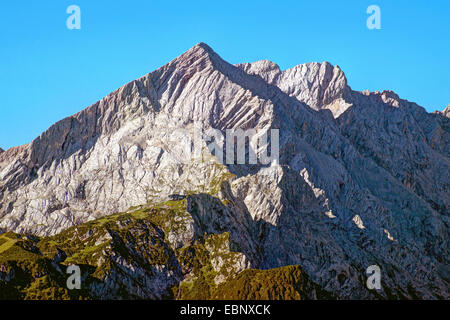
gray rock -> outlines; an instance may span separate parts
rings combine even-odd
[[[417,104],[401,99],[393,92],[359,92],[351,90],[341,69],[328,63],[307,63],[282,72],[275,63],[264,61],[233,66],[224,61],[207,45],[200,43],[166,65],[120,88],[86,109],[55,124],[28,145],[12,148],[0,154],[0,229],[49,236],[76,224],[149,202],[165,201],[172,194],[199,194],[191,208],[197,215],[203,229],[189,232],[230,232],[235,247],[246,255],[242,266],[270,268],[293,264],[300,264],[313,281],[343,298],[448,298],[450,174],[450,119],[442,114],[430,114]],[[172,154],[181,143],[174,128],[192,129],[194,121],[222,130],[236,128],[280,128],[280,166],[219,165],[205,150],[207,161],[198,160],[181,164]],[[382,291],[370,291],[365,287],[366,267],[378,264],[382,272]],[[173,242],[180,245],[186,241],[182,236],[170,235]]]
[[[435,111],[434,113],[442,115],[448,118],[450,118],[450,104],[442,111]]]

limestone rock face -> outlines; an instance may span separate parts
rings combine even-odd
[[[300,264],[313,281],[341,298],[448,298],[450,175],[450,119],[442,114],[430,114],[417,104],[401,99],[393,92],[359,92],[351,90],[341,69],[326,62],[305,64],[283,71],[275,64],[269,61],[231,65],[224,61],[207,45],[200,43],[166,65],[120,88],[86,109],[55,124],[29,144],[0,153],[0,230],[41,235],[53,235],[69,227],[112,213],[124,211],[133,206],[164,201],[172,194],[190,193],[198,196],[191,204],[201,218],[199,233],[229,233],[235,250],[244,254],[247,268],[272,268]],[[222,165],[205,147],[200,158],[180,162],[180,148],[188,143],[176,129],[192,130],[196,122],[206,129],[280,129],[280,162],[269,165]],[[366,268],[374,263],[382,269],[382,290],[376,291],[366,289]],[[174,243],[184,244],[190,236],[172,236]]]
[[[450,103],[444,110],[440,112],[440,111],[435,112],[438,114],[440,114],[448,118],[450,118]]]
[[[258,75],[269,83],[278,87],[287,94],[305,103],[312,108],[316,110],[325,109],[330,109],[335,116],[341,114],[348,106],[342,99],[345,93],[349,91],[345,75],[341,69],[337,66],[332,66],[329,62],[319,63],[309,63],[299,65],[285,71],[281,71],[277,65],[268,61],[264,60],[253,63],[238,64],[237,66],[241,68],[250,74]]]

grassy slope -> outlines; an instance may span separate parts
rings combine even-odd
[[[284,300],[321,299],[333,299],[333,296],[323,290],[317,285],[311,281],[307,275],[303,273],[299,266],[287,266],[279,268],[267,270],[261,270],[249,269],[245,270],[239,274],[233,279],[219,286],[213,296],[214,299],[233,300]]]
[[[66,275],[64,271],[67,265],[74,264],[80,265],[90,275],[85,281],[89,283],[101,283],[114,267],[108,259],[112,255],[120,255],[130,263],[136,263],[145,269],[153,265],[163,265],[174,269],[173,255],[183,271],[185,280],[170,288],[171,294],[166,298],[185,299],[291,299],[314,298],[311,292],[318,292],[319,298],[329,298],[329,296],[303,274],[300,267],[293,266],[269,270],[246,270],[237,275],[233,271],[233,265],[239,257],[239,253],[229,251],[229,233],[205,235],[180,248],[170,249],[171,245],[167,237],[170,232],[181,233],[185,232],[185,223],[190,216],[186,209],[186,199],[178,201],[171,201],[150,207],[146,206],[131,208],[128,212],[110,215],[81,225],[72,227],[52,237],[34,238],[8,233],[0,235],[0,299],[82,299],[103,298],[95,296],[88,290],[66,290]],[[213,269],[212,258],[218,258],[224,262],[220,270]],[[228,281],[219,285],[213,280],[218,276],[224,276]],[[122,293],[117,297],[128,298],[138,298]],[[7,281],[7,275],[16,275]],[[115,234],[115,239],[111,239],[111,234]]]

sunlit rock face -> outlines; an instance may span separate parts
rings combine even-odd
[[[229,232],[236,249],[245,256],[245,267],[271,268],[299,264],[315,283],[342,298],[449,298],[449,285],[450,123],[447,111],[431,114],[416,104],[402,99],[392,92],[359,92],[351,90],[342,69],[327,62],[302,64],[284,71],[270,61],[232,65],[223,60],[206,44],[200,43],[166,65],[120,88],[86,109],[55,124],[29,144],[0,152],[0,230],[51,236],[75,225],[134,206],[165,201],[172,194],[198,194],[194,209],[203,218],[199,232],[216,233]],[[205,147],[201,157],[181,162],[173,153],[184,141],[177,133],[176,128],[192,129],[199,122],[204,129],[279,129],[280,161],[271,165],[222,165]],[[366,267],[376,264],[382,271],[382,290],[375,291],[366,289]]]

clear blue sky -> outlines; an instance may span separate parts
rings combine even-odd
[[[122,85],[161,66],[199,42],[205,42],[227,61],[234,63],[270,59],[285,69],[304,62],[327,61],[339,65],[346,74],[351,87],[356,90],[394,90],[403,98],[419,103],[429,111],[443,108],[450,103],[450,0],[414,1],[399,0],[293,1],[235,0],[221,1],[161,1],[149,0],[105,1],[93,0],[41,1],[3,1],[0,7],[0,145],[3,149],[30,142],[53,123],[83,109]],[[79,5],[82,15],[81,30],[67,30],[66,25],[66,8],[72,4]],[[381,30],[368,30],[366,8],[374,3],[381,8]]]

